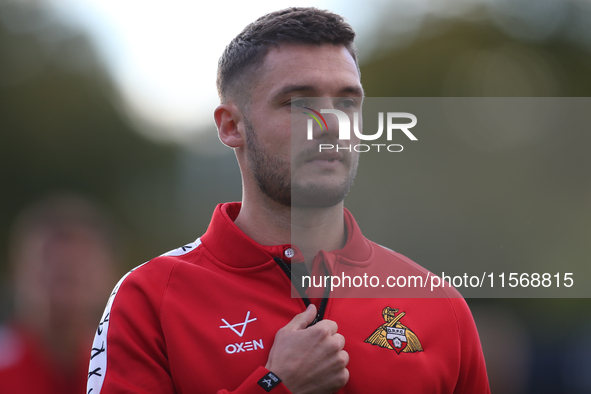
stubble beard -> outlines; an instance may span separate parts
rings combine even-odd
[[[342,202],[352,187],[356,174],[358,162],[358,155],[346,156],[344,162],[350,169],[348,176],[337,186],[329,187],[325,185],[314,183],[304,185],[291,182],[291,163],[270,153],[259,141],[255,131],[249,119],[245,119],[245,128],[247,151],[247,158],[254,177],[260,190],[273,201],[288,207],[313,208],[325,208],[334,206]],[[318,146],[310,150],[299,152],[293,161],[296,168],[305,162],[305,157],[317,152]]]

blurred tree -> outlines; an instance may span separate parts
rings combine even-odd
[[[382,49],[362,65],[363,83],[368,96],[381,97],[586,97],[591,94],[590,80],[591,56],[588,48],[559,36],[537,41],[522,41],[507,35],[483,17],[477,23],[459,19],[442,22],[434,21],[410,45],[400,48]],[[378,38],[385,42],[398,40],[396,36],[383,36]]]
[[[0,7],[0,240],[0,276],[6,272],[5,262],[7,229],[15,214],[28,202],[52,190],[71,190],[94,196],[110,206],[127,229],[133,244],[147,245],[146,252],[130,247],[130,267],[163,249],[166,238],[138,218],[138,206],[154,212],[162,211],[163,207],[172,205],[172,199],[163,194],[163,190],[170,190],[174,180],[175,148],[171,146],[156,145],[137,134],[124,120],[114,103],[115,98],[108,78],[90,43],[81,33],[65,27],[51,19],[51,15],[36,3],[1,2]],[[163,216],[154,215],[154,220]]]

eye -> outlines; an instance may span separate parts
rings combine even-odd
[[[306,101],[303,99],[295,99],[291,100],[291,106],[294,107],[300,108],[306,106]]]
[[[341,101],[340,105],[345,108],[352,108],[357,106],[357,104],[355,100],[351,99],[346,99]]]

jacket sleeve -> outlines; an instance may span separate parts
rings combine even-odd
[[[91,354],[87,388],[87,394],[110,393],[146,393],[173,394],[175,390],[169,371],[164,338],[160,323],[160,305],[168,274],[149,275],[153,270],[152,261],[129,272],[117,284],[111,294],[96,333]]]
[[[262,379],[267,376],[270,371],[265,368],[261,366],[256,369],[237,389],[233,391],[223,390],[219,390],[217,394],[265,394],[269,392],[272,392],[272,394],[289,394],[291,393],[283,383],[280,383],[272,388],[272,391],[266,391],[263,387],[257,383]]]
[[[169,366],[167,350],[160,317],[162,301],[173,265],[161,260],[155,259],[129,272],[117,284],[111,294],[95,335],[89,368],[87,387],[87,394],[110,394],[121,393],[144,394],[172,394],[177,393]],[[263,367],[258,367],[235,391],[219,390],[218,393],[253,394],[267,394],[266,390],[257,382],[270,372]],[[272,389],[272,394],[286,394],[290,391],[280,382]],[[199,388],[195,388],[195,393],[199,393]]]
[[[460,370],[454,394],[490,394],[490,390],[484,358],[480,341],[476,326],[468,306],[463,298],[454,298],[449,300],[451,301],[455,311],[460,341]]]

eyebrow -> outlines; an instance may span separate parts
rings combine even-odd
[[[274,99],[290,95],[294,93],[312,93],[317,90],[311,85],[287,85],[281,89],[278,93],[274,95]],[[339,94],[353,94],[364,97],[364,92],[362,88],[358,86],[346,86],[339,91]],[[334,97],[339,97],[338,95]]]
[[[278,93],[274,95],[274,98],[279,98],[283,96],[287,96],[293,94],[291,93],[300,92],[314,92],[315,89],[310,85],[286,85],[288,86],[284,86]]]
[[[348,86],[342,89],[341,89],[340,93],[352,93],[360,96],[364,96],[364,92],[362,88],[358,86]]]

